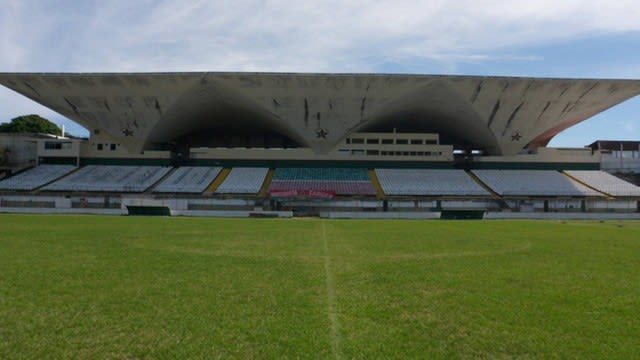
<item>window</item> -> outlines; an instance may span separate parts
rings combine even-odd
[[[379,151],[377,150],[367,150],[367,155],[379,155]]]
[[[116,144],[110,144],[110,149],[111,151],[115,151],[116,149]]]
[[[99,135],[100,134],[100,130],[98,129],[94,129],[93,133],[95,134],[93,135]]]
[[[59,150],[63,149],[62,143],[58,142],[45,142],[44,146],[46,150]]]
[[[47,150],[68,150],[72,148],[72,143],[70,142],[45,142],[44,147]]]
[[[408,140],[406,139],[397,139],[396,142],[396,144],[401,144],[405,145],[408,144]]]
[[[438,143],[436,142],[438,141],[434,140],[427,139],[426,141],[425,139],[425,144],[429,144],[433,145]]]
[[[422,145],[423,143],[424,142],[420,139],[412,139],[411,142],[412,145]]]
[[[350,144],[351,143],[351,139],[350,138],[346,138],[346,144]]]
[[[363,155],[365,154],[364,150],[358,149],[356,150],[352,150],[352,155]]]
[[[393,139],[382,139],[382,144],[387,144],[385,145],[392,144],[393,144]]]
[[[367,139],[367,144],[379,144],[379,139]]]
[[[355,138],[351,140],[352,142],[352,144],[364,144],[364,139],[360,138]]]
[[[102,149],[103,151],[103,145],[104,144],[101,143],[97,144],[97,150],[101,151]]]

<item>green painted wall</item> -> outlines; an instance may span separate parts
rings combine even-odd
[[[152,159],[130,158],[83,158],[79,161],[82,166],[87,165],[136,165],[140,166],[144,165],[149,166],[171,166],[171,159]]]
[[[226,160],[204,159],[192,159],[186,164],[190,166],[220,166],[228,168],[237,167],[264,167],[275,168],[298,167],[325,167],[338,168],[342,167],[355,168],[410,168],[433,169],[451,169],[455,168],[470,169],[541,170],[600,170],[600,163],[586,163],[534,162],[473,162],[469,163],[441,162],[397,161],[319,161],[295,160]],[[114,158],[81,158],[80,165],[142,165],[171,166],[171,160],[167,159]],[[76,158],[60,158],[49,157],[41,159],[41,163],[48,164],[76,164]]]
[[[39,159],[39,163],[42,164],[69,165],[76,165],[77,158],[73,157],[43,157]]]

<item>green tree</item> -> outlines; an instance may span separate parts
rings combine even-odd
[[[61,135],[61,130],[52,122],[38,115],[33,114],[16,117],[12,119],[10,123],[0,124],[0,132],[5,133],[43,133],[57,135]]]

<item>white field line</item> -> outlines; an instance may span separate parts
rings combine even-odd
[[[339,331],[339,324],[337,316],[337,304],[336,300],[334,275],[332,269],[325,223],[324,221],[321,222],[322,228],[322,233],[324,249],[324,262],[326,283],[328,315],[330,326],[330,334],[332,350],[335,359],[341,359],[342,357],[340,332]]]

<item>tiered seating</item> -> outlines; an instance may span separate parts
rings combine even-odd
[[[311,191],[309,190],[332,192],[336,194],[353,195],[375,195],[375,189],[371,183],[366,169],[348,168],[278,168],[275,172],[269,191],[286,191],[290,190],[301,191]]]
[[[268,168],[237,167],[239,168],[233,168],[224,181],[215,192],[217,193],[238,194],[254,194],[258,193],[269,170]]]
[[[60,191],[89,191],[112,192],[143,192],[166,175],[170,168],[157,166],[112,166],[88,165],[69,176],[44,187],[43,190]]]
[[[32,190],[57,179],[73,171],[76,167],[72,165],[41,165],[34,168],[30,169],[10,178],[0,181],[0,190]]]
[[[478,184],[462,170],[419,169],[376,169],[375,171],[385,195],[429,195],[444,196],[449,195],[458,196],[481,196],[490,194]]]
[[[222,168],[220,167],[180,167],[174,171],[171,175],[160,183],[152,192],[173,193],[203,193],[220,172]]]
[[[594,188],[605,193],[615,196],[640,196],[640,187],[636,186],[608,173],[601,171],[564,171],[569,175]]]
[[[480,180],[490,187],[500,195],[511,196],[602,196],[599,193],[583,185],[576,182],[559,172],[550,170],[473,170]]]

